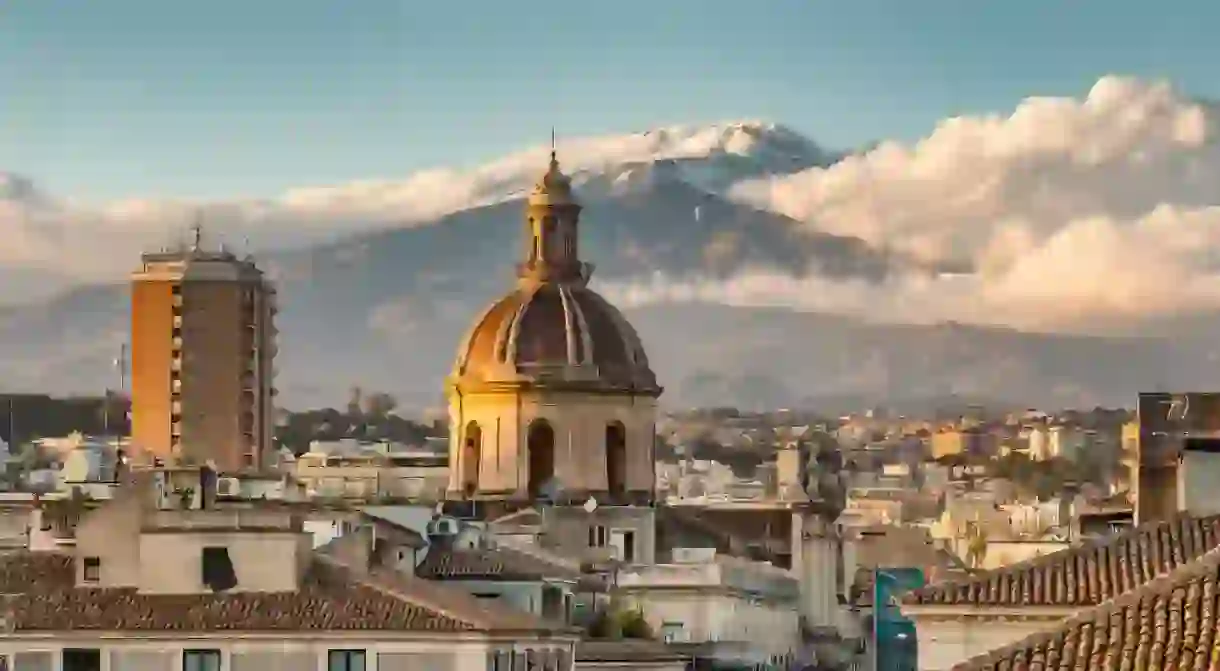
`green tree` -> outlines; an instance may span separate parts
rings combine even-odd
[[[593,638],[615,640],[630,639],[650,640],[656,638],[641,609],[625,607],[613,600],[608,606],[598,612],[589,627],[588,632],[589,636]]]
[[[373,392],[364,396],[363,401],[363,408],[364,414],[371,418],[380,419],[384,418],[390,414],[397,406],[397,400],[393,395],[383,392]]]
[[[650,640],[654,638],[653,632],[642,611],[638,608],[618,612],[619,627],[622,638],[629,639]]]

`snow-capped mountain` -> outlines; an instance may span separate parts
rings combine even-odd
[[[667,180],[680,181],[708,193],[722,193],[741,181],[783,175],[833,163],[840,157],[782,125],[757,121],[746,121],[697,126],[672,126],[623,135],[560,139],[555,147],[564,170],[586,197],[620,188],[623,180],[637,179],[646,174],[660,174]],[[360,202],[368,215],[370,202],[388,205],[378,212],[398,224],[428,221],[453,213],[523,198],[548,162],[549,146],[538,146],[471,169],[431,169],[401,180],[368,181],[345,186],[295,190],[282,200],[297,207],[318,207],[343,210],[343,203]]]
[[[582,253],[597,266],[594,286],[625,307],[644,339],[672,404],[792,405],[841,392],[879,399],[916,395],[983,394],[1029,403],[1119,403],[1147,384],[1202,386],[1220,375],[1220,357],[1207,358],[1209,338],[1183,339],[1180,327],[1140,339],[1024,333],[1013,329],[936,326],[955,312],[991,307],[968,290],[1022,258],[981,237],[982,223],[1005,215],[986,190],[1049,210],[1056,184],[1005,184],[1013,174],[1030,180],[1026,155],[1020,170],[986,165],[953,171],[976,179],[966,191],[934,182],[950,166],[944,139],[907,149],[883,142],[866,156],[836,154],[778,124],[745,122],[664,128],[623,135],[559,140],[558,156],[587,207],[582,220]],[[414,407],[435,404],[457,340],[481,306],[508,288],[521,243],[523,198],[548,162],[550,146],[539,146],[471,169],[431,169],[401,178],[292,190],[272,199],[207,204],[209,234],[233,242],[248,238],[281,284],[281,399],[291,406],[335,402],[352,383],[393,392]],[[110,361],[129,328],[123,273],[136,263],[139,251],[165,243],[167,222],[187,223],[192,208],[180,203],[132,202],[84,211],[29,180],[9,176],[0,181],[0,229],[11,224],[21,247],[0,248],[0,269],[37,267],[41,251],[57,254],[50,268],[85,268],[93,281],[48,301],[0,309],[0,377],[9,388],[86,393],[117,382]],[[983,298],[999,301],[1001,317],[1027,307],[1017,289],[1067,276],[1046,272],[983,288]],[[1079,193],[1070,203],[1098,207],[1098,181],[1085,173],[1108,168],[1094,157],[1071,164]],[[1032,246],[1040,241],[1020,217],[1007,217],[1001,240]],[[938,220],[939,207],[971,225],[945,233],[923,225]],[[1012,142],[975,147],[972,161],[1005,156]],[[948,124],[976,141],[995,125]],[[1218,320],[1208,316],[1190,324],[1189,333],[1202,333]],[[1190,124],[1176,120],[1180,141],[1195,141]],[[1112,240],[1094,230],[1094,248]],[[918,160],[918,151],[937,152],[936,160]],[[1075,290],[1075,280],[1060,278],[1058,287]],[[1078,266],[1060,259],[1057,269],[1070,272]]]

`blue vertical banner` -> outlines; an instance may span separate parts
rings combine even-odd
[[[872,633],[874,671],[916,671],[918,658],[916,629],[913,622],[903,617],[898,607],[898,596],[907,591],[920,588],[926,583],[922,570],[910,568],[877,568],[874,572]]]

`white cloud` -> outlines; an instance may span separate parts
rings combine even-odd
[[[539,146],[469,170],[441,169],[423,171],[401,179],[367,180],[332,186],[296,188],[267,200],[197,203],[136,199],[87,208],[53,195],[26,176],[0,171],[0,269],[14,268],[52,270],[83,281],[111,279],[130,269],[141,251],[179,242],[197,211],[204,211],[207,232],[237,246],[248,240],[254,250],[297,246],[364,229],[427,222],[451,213],[524,195],[545,168],[550,148]],[[819,150],[788,130],[757,122],[700,126],[677,126],[628,135],[561,140],[559,147],[564,168],[577,182],[624,164],[670,159],[752,155],[761,160],[789,164],[802,152],[814,156]]]
[[[905,276],[878,287],[762,275],[740,278],[718,288],[695,281],[702,291],[730,296],[771,294],[765,301],[783,300],[817,309],[829,303],[853,312],[893,314],[1051,327],[1220,307],[1220,142],[1220,108],[1185,98],[1165,84],[1107,76],[1096,83],[1085,99],[1029,98],[1010,115],[946,119],[930,135],[911,146],[888,143],[824,169],[738,185],[732,195],[748,203],[787,214],[819,230],[856,237],[930,261],[968,262],[978,271],[971,277],[937,281]]]
[[[1037,244],[1020,247],[1016,254],[1004,249],[1006,259],[973,273],[931,275],[923,272],[896,272],[880,284],[865,280],[842,281],[810,274],[802,277],[763,268],[747,270],[726,281],[659,275],[636,282],[602,284],[599,290],[626,307],[668,302],[704,301],[743,306],[775,306],[859,316],[881,321],[905,323],[935,323],[949,320],[1050,330],[1101,331],[1118,326],[1127,327],[1149,318],[1203,309],[1220,309],[1220,276],[1212,266],[1220,249],[1220,208],[1183,211],[1165,205],[1123,227],[1101,216],[1072,221]],[[1001,232],[997,238],[1009,242],[1022,238]]]
[[[886,143],[833,165],[734,186],[731,197],[794,217],[814,229],[851,236],[928,261],[946,261],[976,269],[974,274],[950,277],[899,274],[879,285],[786,275],[761,268],[726,281],[658,276],[602,289],[630,303],[699,298],[742,304],[766,304],[866,315],[898,321],[956,320],[1049,328],[1094,328],[1143,316],[1220,309],[1220,107],[1187,98],[1164,83],[1109,77],[1101,79],[1084,98],[1029,98],[1010,114],[948,119],[915,144]],[[546,162],[546,147],[539,147],[469,170],[432,170],[397,180],[364,181],[337,186],[295,189],[267,200],[207,204],[209,228],[236,245],[246,237],[256,249],[297,245],[364,228],[425,222],[461,209],[500,201],[525,192]],[[0,267],[69,272],[81,279],[110,278],[131,268],[139,251],[160,245],[181,234],[196,204],[139,200],[86,209],[51,195],[37,184],[0,173]],[[778,172],[802,159],[808,165],[818,149],[782,128],[757,123],[671,128],[630,135],[563,141],[560,149],[565,168],[579,180],[627,164],[670,158],[712,158],[697,168],[699,180],[723,183],[745,156]]]

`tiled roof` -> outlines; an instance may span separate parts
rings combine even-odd
[[[576,648],[576,661],[587,663],[599,662],[624,663],[641,663],[680,662],[689,660],[692,655],[686,654],[672,646],[658,642],[643,640],[582,640]]]
[[[1084,606],[1095,605],[1140,586],[1156,577],[1192,561],[1220,544],[1220,517],[1183,517],[1171,521],[1152,523],[1109,537],[998,569],[975,575],[963,580],[935,584],[908,594],[902,601],[914,605],[1039,606]]]
[[[446,549],[433,547],[429,549],[424,559],[416,569],[416,574],[422,578],[445,580],[463,580],[536,581],[546,579],[577,580],[582,576],[576,571],[505,547],[472,549]]]
[[[288,592],[163,595],[138,593],[135,588],[105,588],[77,587],[71,554],[20,552],[0,557],[0,603],[9,626],[17,630],[36,631],[92,630],[105,631],[192,631],[381,630],[446,632],[483,631],[499,628],[544,629],[539,620],[524,617],[513,620],[481,615],[476,605],[464,611],[439,604],[431,593],[420,593],[413,580],[403,580],[382,572],[359,577],[338,564],[318,556],[310,567],[298,591]],[[460,602],[466,595],[454,596]]]
[[[1067,619],[1053,631],[1036,634],[1016,643],[975,658],[954,667],[955,671],[1048,671],[1054,669],[1119,669],[1137,671],[1147,669],[1220,669],[1220,549],[1216,549],[1129,593]]]

